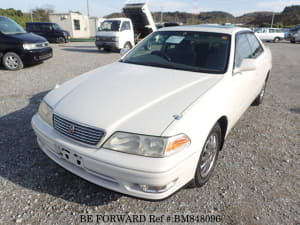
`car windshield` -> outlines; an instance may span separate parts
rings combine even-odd
[[[53,26],[54,30],[62,30],[62,28],[57,24],[55,23],[51,26]]]
[[[23,34],[27,32],[18,24],[14,21],[8,18],[4,17],[0,17],[0,32],[2,32],[4,34]]]
[[[159,31],[154,33],[134,48],[121,62],[150,66],[183,70],[199,72],[214,73],[225,73],[227,67],[229,55],[231,37],[227,34],[202,32],[182,31]]]
[[[101,25],[99,29],[99,31],[119,31],[121,21],[119,20],[105,20]]]

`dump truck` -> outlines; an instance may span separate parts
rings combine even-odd
[[[156,27],[151,13],[149,9],[146,1],[138,1],[128,0],[123,8],[123,12],[126,17],[122,18],[109,18],[104,20],[98,30],[96,35],[96,39],[95,44],[100,51],[105,50],[119,50],[123,48],[130,49],[139,41],[144,38],[152,32],[156,31]]]

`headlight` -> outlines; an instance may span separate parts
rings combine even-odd
[[[47,123],[51,126],[53,126],[53,113],[52,108],[51,108],[43,101],[42,101],[39,107],[38,112],[41,118]]]
[[[151,157],[162,157],[167,156],[184,149],[190,145],[190,139],[186,135],[182,134],[171,137],[159,137],[142,135],[130,133],[120,132],[116,132],[104,143],[103,148],[109,149],[126,153]]]
[[[23,46],[24,50],[28,50],[41,49],[49,46],[49,42],[43,42],[41,43],[27,43],[23,44]]]

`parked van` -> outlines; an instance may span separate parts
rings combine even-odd
[[[52,49],[49,45],[48,41],[44,38],[38,35],[32,33],[28,33],[18,24],[14,21],[9,18],[0,15],[0,58],[3,65],[6,69],[11,70],[18,70],[23,68],[24,64],[32,64],[37,63],[52,57]]]
[[[298,25],[296,26],[290,30],[289,37],[291,43],[293,43],[300,42],[300,25]]]
[[[130,49],[141,39],[145,37],[152,32],[156,31],[156,27],[153,18],[149,9],[146,3],[142,3],[139,0],[136,4],[134,1],[129,1],[124,5],[123,11],[127,18],[117,18],[107,19],[103,21],[96,35],[96,40],[95,44],[99,50],[106,49],[104,50],[120,49],[125,48]]]
[[[50,22],[29,22],[31,23],[26,23],[26,29],[29,33],[30,32],[37,34],[46,38],[49,42],[64,43],[68,42],[70,39],[70,33],[67,31],[62,29],[58,24]]]
[[[278,42],[281,40],[283,40],[285,37],[285,33],[282,29],[278,28],[256,28],[254,31],[259,38],[263,41],[267,41]]]

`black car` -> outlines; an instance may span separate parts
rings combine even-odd
[[[0,59],[4,67],[9,70],[18,70],[23,68],[24,64],[34,64],[42,61],[52,57],[52,49],[49,45],[48,41],[44,38],[36,34],[28,33],[18,24],[14,21],[9,18],[0,15]]]
[[[29,32],[31,32],[39,35],[44,37],[50,42],[61,43],[65,43],[69,41],[70,39],[70,33],[67,31],[62,29],[58,24],[50,22],[28,22],[30,23],[26,23],[26,30]]]

